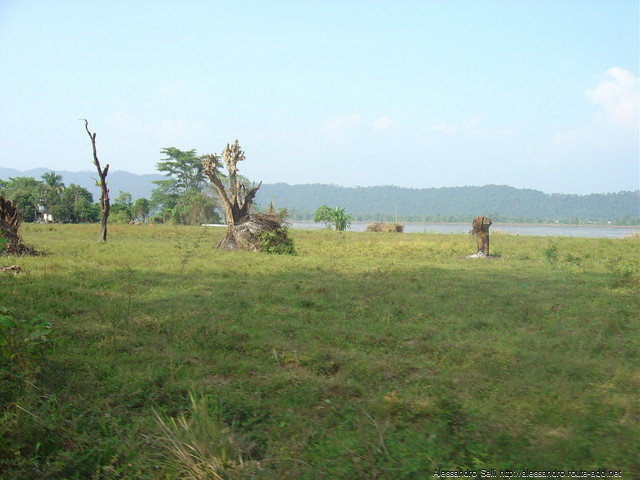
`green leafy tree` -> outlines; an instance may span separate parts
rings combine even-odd
[[[7,199],[15,201],[17,208],[22,214],[24,221],[34,221],[36,214],[36,205],[39,201],[42,194],[43,183],[31,177],[17,177],[8,179],[10,180],[4,184],[4,195]]]
[[[169,179],[153,182],[158,186],[152,191],[151,207],[159,211],[155,221],[194,225],[205,223],[220,223],[220,216],[216,210],[218,205],[214,197],[206,188],[206,181],[203,175],[202,159],[196,155],[196,150],[182,151],[173,147],[160,150],[166,157],[156,164],[157,170],[165,173]]]
[[[114,223],[124,224],[128,223],[132,220],[133,216],[132,206],[133,206],[132,196],[127,192],[120,191],[118,197],[116,197],[110,207],[110,212],[111,218]]]
[[[41,177],[45,186],[54,191],[61,192],[65,187],[62,176],[55,173],[55,171],[51,171],[42,175]]]
[[[203,173],[201,158],[196,155],[196,149],[182,151],[174,147],[170,147],[160,150],[166,157],[156,164],[156,169],[170,177],[174,187],[177,191],[184,192],[201,191],[206,183]]]
[[[61,203],[61,195],[65,188],[62,176],[55,173],[55,171],[50,171],[41,176],[42,181],[41,192],[40,196],[37,200],[38,208],[44,208],[44,211],[38,212],[42,214],[51,214],[52,209]]]
[[[337,231],[344,231],[350,227],[351,223],[351,216],[345,212],[345,208],[336,207],[333,209],[325,205],[323,205],[317,209],[314,214],[314,222],[321,222],[325,223],[326,228],[330,228],[332,224]]]
[[[322,222],[325,224],[325,228],[329,229],[332,224],[332,212],[331,208],[326,205],[323,205],[317,209],[314,214],[313,218],[314,222]]]
[[[217,204],[214,198],[199,192],[190,192],[181,197],[179,202],[173,210],[174,220],[178,223],[189,225],[200,225],[206,223],[220,223],[221,219],[216,210]]]
[[[133,218],[138,221],[144,223],[149,215],[151,208],[151,204],[149,200],[145,198],[139,198],[134,201],[132,206],[132,210]]]
[[[333,222],[337,231],[345,231],[350,227],[351,223],[351,216],[345,212],[345,208],[336,207],[333,211]]]
[[[100,214],[98,205],[94,203],[92,194],[87,189],[71,183],[60,195],[60,202],[52,207],[50,212],[55,220],[70,223],[94,222],[99,220]]]

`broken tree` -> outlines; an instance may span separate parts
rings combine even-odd
[[[209,179],[214,186],[219,196],[224,209],[227,231],[216,248],[231,250],[246,250],[259,251],[263,249],[265,234],[270,233],[272,238],[283,238],[288,241],[282,220],[275,215],[263,214],[251,214],[250,210],[254,198],[262,182],[257,185],[253,183],[251,187],[242,182],[238,175],[237,163],[246,159],[237,139],[232,145],[227,144],[221,155],[209,154],[202,156],[203,172]],[[223,175],[220,170],[222,166],[221,157],[227,172],[227,178],[223,180]]]
[[[17,209],[15,201],[8,200],[0,195],[0,251],[6,254],[13,255],[35,255],[37,252],[23,243],[18,231],[23,219],[21,212]]]
[[[480,216],[476,216],[473,221],[472,226],[472,233],[476,235],[477,251],[476,256],[489,256],[489,229],[493,221],[488,217]]]
[[[109,168],[109,164],[106,165],[104,169],[102,169],[97,155],[96,142],[96,133],[89,132],[88,125],[88,121],[84,119],[86,131],[90,138],[92,143],[93,157],[93,162],[97,169],[99,177],[99,181],[96,181],[96,185],[100,187],[101,193],[100,200],[101,228],[99,240],[101,242],[107,242],[107,224],[110,208],[109,192],[106,180]]]

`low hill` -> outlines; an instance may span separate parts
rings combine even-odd
[[[528,222],[565,222],[580,223],[588,221],[628,224],[639,224],[640,191],[583,195],[549,194],[529,189],[519,189],[502,185],[494,185],[420,189],[385,186],[348,188],[323,184],[293,185],[279,183],[262,186],[255,199],[262,207],[272,202],[276,208],[286,207],[294,219],[310,219],[317,208],[321,205],[344,207],[357,220],[392,220],[396,218],[406,221],[468,221],[477,215],[487,215],[497,221]]]
[[[318,207],[323,205],[344,207],[357,220],[378,220],[468,222],[476,215],[491,216],[495,221],[508,222],[539,222],[584,223],[589,221],[630,225],[640,224],[640,191],[582,195],[548,194],[533,189],[520,189],[503,185],[493,185],[418,189],[392,186],[358,187],[344,187],[322,184],[292,185],[284,183],[263,184],[257,193],[256,202],[261,208],[265,208],[272,202],[276,208],[288,208],[292,220],[310,220]],[[142,197],[150,199],[152,190],[156,187],[152,181],[167,179],[161,174],[136,175],[125,171],[110,171],[107,179],[113,199],[121,191],[130,193],[134,200]],[[90,190],[95,199],[99,198],[99,188],[95,185],[96,171],[71,172],[67,171],[56,171],[67,185],[74,183]],[[37,179],[50,170],[43,168],[24,171],[0,167],[0,179],[6,180],[13,177],[32,177]]]

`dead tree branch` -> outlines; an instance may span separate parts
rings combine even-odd
[[[101,193],[100,200],[101,228],[99,241],[103,242],[107,242],[107,224],[110,208],[109,192],[106,180],[109,168],[109,163],[102,169],[97,155],[96,140],[96,134],[89,131],[88,124],[88,120],[82,119],[85,124],[85,129],[91,140],[93,155],[93,163],[96,167],[100,181],[96,181],[96,185],[100,187]]]

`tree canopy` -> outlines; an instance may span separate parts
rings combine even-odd
[[[161,148],[161,153],[166,157],[156,164],[156,169],[161,172],[165,173],[170,179],[172,188],[179,192],[200,192],[206,183],[203,173],[201,157],[197,156],[195,149],[184,151],[178,149],[174,147]]]
[[[56,221],[68,223],[87,222],[93,222],[99,220],[99,207],[94,202],[92,194],[85,188],[72,184],[65,186],[60,175],[51,172],[42,176],[42,181],[29,177],[21,177],[11,178],[7,181],[0,182],[0,195],[4,195],[8,199],[15,201],[17,207],[23,216],[25,221],[35,221],[46,220],[45,214],[49,215]]]
[[[219,223],[221,220],[217,210],[218,205],[211,191],[207,187],[206,179],[203,174],[202,159],[196,153],[195,149],[183,151],[173,147],[167,147],[160,151],[166,157],[156,164],[157,170],[165,173],[168,179],[152,182],[158,186],[153,190],[151,200],[151,207],[158,212],[154,221],[193,225],[208,223]]]
[[[347,214],[344,208],[336,207],[332,209],[326,205],[323,205],[315,211],[313,220],[316,222],[323,222],[328,229],[332,224],[337,231],[344,231],[350,227],[351,223],[351,215]]]

